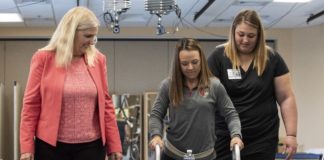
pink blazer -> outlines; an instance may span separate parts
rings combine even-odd
[[[59,125],[64,82],[66,71],[64,67],[56,67],[55,62],[55,53],[47,51],[39,51],[32,56],[29,76],[23,100],[23,106],[21,114],[20,135],[20,143],[21,153],[34,153],[34,138],[35,136],[44,141],[54,146],[56,146]],[[107,80],[106,58],[103,54],[98,52],[94,67],[88,67],[88,70],[97,88],[98,96],[99,118],[103,146],[106,145],[108,154],[115,152],[122,152],[119,134],[115,116],[114,108],[111,97],[109,96]]]

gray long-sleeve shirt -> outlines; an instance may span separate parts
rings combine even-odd
[[[151,137],[155,135],[159,135],[163,138],[163,120],[169,108],[169,122],[168,127],[166,130],[166,136],[168,141],[180,151],[184,152],[188,149],[192,149],[193,153],[199,153],[214,147],[215,139],[216,141],[215,130],[215,111],[218,110],[223,114],[226,120],[231,136],[238,135],[242,137],[240,121],[237,113],[233,105],[224,88],[218,79],[214,78],[210,78],[210,88],[205,90],[204,94],[200,93],[197,88],[191,91],[186,87],[184,87],[184,99],[180,106],[175,107],[170,103],[169,94],[168,95],[170,79],[166,79],[161,82],[161,86],[153,107],[149,123]]]

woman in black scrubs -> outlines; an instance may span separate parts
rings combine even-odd
[[[292,88],[289,71],[282,57],[275,51],[266,45],[263,28],[258,14],[252,10],[242,10],[235,18],[231,28],[228,42],[216,47],[215,51],[209,56],[208,61],[209,66],[214,75],[219,78],[229,95],[239,115],[241,121],[243,141],[246,147],[241,151],[241,158],[244,160],[274,160],[278,144],[279,120],[277,104],[278,102],[286,131],[285,143],[286,147],[286,152],[289,159],[296,152],[297,146],[297,110],[295,98]],[[228,143],[230,140],[227,127],[224,122],[224,118],[219,114],[216,115],[216,132],[217,138],[215,146],[217,156],[216,160],[231,159],[231,152]]]

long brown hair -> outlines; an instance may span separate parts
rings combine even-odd
[[[225,52],[227,56],[231,61],[233,65],[232,67],[238,69],[240,65],[238,57],[238,52],[237,47],[235,41],[235,31],[238,24],[244,23],[252,27],[257,29],[257,43],[253,51],[254,56],[255,56],[253,61],[254,65],[253,67],[256,71],[259,77],[260,76],[262,75],[265,69],[268,58],[268,54],[267,51],[268,47],[266,45],[263,26],[261,22],[260,18],[256,11],[252,10],[242,10],[242,11],[238,13],[236,17],[234,19],[229,35],[229,39],[227,43],[225,45]]]
[[[197,40],[196,40],[189,38],[185,38],[180,40],[179,40],[176,46],[173,61],[171,73],[171,82],[169,90],[169,95],[171,103],[175,106],[178,106],[183,99],[183,88],[185,79],[183,74],[181,70],[179,55],[180,51],[185,50],[190,51],[194,51],[192,50],[198,51],[201,59],[201,70],[198,79],[199,79],[198,86],[198,90],[201,91],[209,87],[210,77],[212,77],[212,74],[207,65],[207,62],[204,54],[200,45]]]

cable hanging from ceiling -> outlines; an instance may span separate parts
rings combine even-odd
[[[150,14],[155,15],[157,15],[158,19],[157,27],[156,30],[156,34],[158,35],[162,35],[166,33],[165,28],[162,24],[162,16],[165,15],[169,14],[169,13],[174,11],[179,19],[181,19],[181,11],[177,4],[176,4],[175,0],[145,0],[145,10],[150,12]]]
[[[120,15],[125,12],[129,9],[131,8],[131,1],[129,0],[103,0],[103,10],[107,12],[104,12],[103,16],[105,24],[111,28],[114,34],[118,34],[120,32],[120,28],[119,23]]]

